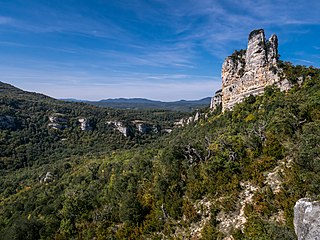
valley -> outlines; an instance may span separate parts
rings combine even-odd
[[[296,201],[306,196],[316,199],[319,191],[319,102],[320,73],[318,69],[287,65],[286,74],[292,79],[298,79],[301,75],[306,77],[303,83],[295,86],[287,92],[281,92],[274,86],[267,87],[262,96],[251,96],[233,107],[232,111],[221,112],[221,108],[202,110],[197,120],[182,127],[173,128],[175,121],[187,116],[179,112],[114,110],[94,107],[81,103],[68,103],[52,99],[42,95],[22,91],[6,84],[1,84],[1,131],[0,230],[2,239],[136,239],[140,238],[161,239],[165,236],[169,239],[189,238],[220,239],[231,236],[235,239],[279,238],[284,239],[294,239],[293,210]],[[137,120],[159,125],[159,130],[146,135],[135,128],[136,135],[126,136],[115,128],[117,121],[133,124]],[[82,129],[83,118],[89,123]],[[168,128],[172,129],[170,134],[161,131]],[[61,124],[61,128],[49,123]],[[113,126],[105,123],[113,121]]]
[[[144,99],[116,100],[117,104],[92,103],[58,100],[38,93],[28,92],[0,81],[0,239],[32,240],[39,239],[213,239],[234,240],[239,239],[314,239],[319,236],[320,144],[320,69],[310,66],[294,65],[279,59],[277,38],[274,34],[269,40],[265,39],[263,29],[250,32],[247,50],[237,50],[225,60],[222,69],[222,87],[211,100],[211,107],[197,108],[209,100],[169,104],[165,106],[161,103],[154,104]]]

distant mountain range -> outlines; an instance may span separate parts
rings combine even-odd
[[[138,110],[145,109],[160,109],[177,111],[190,112],[200,108],[204,108],[210,106],[211,97],[207,97],[199,100],[182,100],[171,102],[165,102],[152,100],[141,98],[123,98],[109,99],[105,99],[98,101],[92,101],[72,99],[63,99],[61,100],[72,102],[84,102],[93,105],[102,107],[106,107],[122,109],[134,109]]]

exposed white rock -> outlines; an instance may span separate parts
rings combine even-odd
[[[284,224],[285,222],[285,215],[283,210],[279,210],[279,211],[271,216],[270,219],[273,222],[275,222],[279,224]]]
[[[230,109],[237,103],[243,101],[243,99],[251,95],[257,95],[262,94],[266,86],[275,84],[283,91],[288,90],[290,87],[288,80],[282,78],[283,73],[282,69],[278,66],[278,40],[276,35],[272,35],[269,40],[266,40],[263,28],[251,32],[249,36],[247,49],[245,50],[237,51],[230,56],[226,58],[222,66],[222,90],[212,98],[211,108],[215,109],[221,101],[222,105],[222,110]]]
[[[59,130],[63,130],[63,129],[67,128],[67,124],[66,126],[68,120],[63,116],[65,115],[58,113],[52,114],[54,115],[49,116],[49,122],[48,127],[49,127],[53,129]]]
[[[182,127],[189,124],[199,121],[199,119],[204,115],[199,112],[196,112],[194,116],[186,117],[188,118],[183,118],[178,121],[173,124],[178,127]]]
[[[269,185],[272,190],[275,194],[280,192],[281,191],[282,179],[280,174],[282,170],[281,169],[278,165],[273,171],[267,174],[266,178],[265,183]]]
[[[143,123],[139,123],[141,124],[137,124],[136,126],[139,132],[143,134],[145,134],[147,130],[146,125]]]
[[[77,120],[79,121],[78,122],[80,123],[80,127],[82,131],[85,131],[92,130],[92,127],[89,122],[86,118],[81,118]]]
[[[40,183],[48,183],[54,181],[54,176],[51,172],[47,172],[44,176],[40,178]]]
[[[266,49],[267,51],[268,62],[270,65],[277,66],[278,62],[277,59],[278,61],[278,39],[276,35],[274,33],[269,39],[267,43]]]
[[[196,112],[196,113],[193,120],[194,122],[198,121],[200,117],[200,113],[198,112]]]
[[[136,128],[138,131],[139,132],[142,134],[147,134],[153,131],[153,126],[152,126],[149,124],[145,122],[141,121],[135,121],[132,123],[134,123]]]
[[[197,214],[198,214],[200,218],[198,222],[191,223],[190,227],[186,228],[182,227],[177,228],[174,234],[175,235],[172,235],[173,239],[201,239],[202,237],[202,231],[205,226],[210,220],[212,216],[211,211],[211,207],[213,203],[207,198],[205,196],[202,200],[198,201],[193,205]],[[183,216],[183,221],[187,221],[186,216]]]
[[[167,133],[170,133],[174,130],[170,129],[166,128],[168,129],[163,129],[163,131]]]
[[[108,121],[107,124],[112,126],[120,132],[126,137],[133,136],[137,133],[143,134],[158,133],[161,131],[161,127],[158,125],[139,120],[134,120],[134,121],[126,123],[124,123],[120,121]]]
[[[304,79],[301,75],[301,77],[298,77],[297,82],[299,85],[300,87],[302,84]]]
[[[183,119],[185,118],[181,119],[173,124],[176,125],[174,126],[181,127],[185,125],[185,119]]]
[[[153,125],[152,128],[152,132],[155,133],[159,133],[159,132],[161,129],[161,127],[157,125]],[[166,132],[166,131],[165,130],[165,132]]]
[[[125,126],[125,124],[119,121],[110,121],[108,122],[107,123],[107,124],[112,125],[121,133],[126,137],[130,136],[130,132],[131,134],[129,127]]]
[[[236,229],[244,230],[244,225],[247,221],[244,211],[245,208],[247,204],[252,202],[252,199],[255,193],[258,189],[258,187],[256,187],[249,182],[241,182],[240,184],[244,189],[239,195],[239,204],[240,208],[238,212],[230,213],[226,213],[222,211],[218,214],[217,219],[219,222],[220,220],[219,229],[220,231],[225,234],[230,234],[231,230]],[[223,199],[219,199],[221,200],[219,201],[223,203]],[[233,236],[229,236],[227,237],[231,237]]]
[[[222,104],[222,91],[221,89],[217,91],[216,90],[215,96],[212,97],[210,107],[213,111],[214,110]]]
[[[194,117],[192,116],[186,119],[186,123],[187,125],[193,122],[194,122]]]
[[[298,238],[298,240],[319,240],[320,238],[320,202],[318,201],[313,201],[307,198],[303,198],[299,200],[295,203],[294,210],[294,225],[296,234]]]
[[[49,121],[52,123],[66,123],[67,121],[67,119],[58,115],[58,116],[56,115],[52,115],[54,116],[49,116]]]
[[[266,174],[266,180],[263,182],[268,185],[269,185],[273,192],[275,194],[280,192],[282,188],[283,175],[285,174],[285,169],[287,168],[291,168],[292,164],[292,160],[288,158],[278,161],[278,166],[277,166],[270,172]]]
[[[210,221],[211,217],[211,210],[212,202],[207,199],[208,198],[204,198],[195,204],[195,209],[197,212],[201,217],[200,221],[191,224],[190,229],[190,234],[192,237],[192,239],[201,239],[201,233],[206,224]]]
[[[232,236],[228,236],[223,239],[224,240],[234,240],[234,237]]]

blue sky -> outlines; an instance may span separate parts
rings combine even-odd
[[[254,29],[264,28],[268,38],[273,32],[279,36],[279,51],[282,60],[288,60],[296,64],[320,66],[320,1],[316,0],[277,0],[112,0],[0,0],[0,81],[9,83],[26,90],[40,92],[58,98],[72,98],[93,100],[122,97],[141,97],[166,101],[184,99],[197,99],[212,95],[221,85],[220,77],[223,60],[235,50],[245,48],[249,32]]]

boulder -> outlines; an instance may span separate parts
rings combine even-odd
[[[303,198],[299,200],[295,203],[294,210],[294,225],[296,234],[298,238],[298,240],[320,240],[320,202],[318,201],[313,201],[307,198]]]

